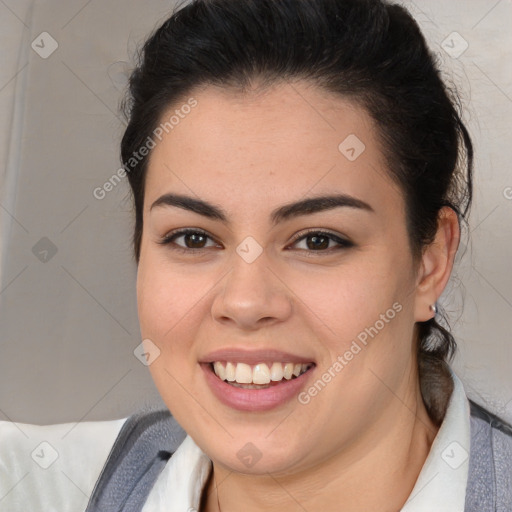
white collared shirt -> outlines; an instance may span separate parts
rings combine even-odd
[[[464,512],[466,488],[468,477],[470,441],[470,407],[462,383],[450,368],[454,387],[444,419],[432,444],[431,448],[413,489],[401,512]],[[167,463],[154,485],[141,512],[193,512],[198,510],[202,491],[212,468],[212,463],[208,456],[198,447],[191,437],[187,436]]]

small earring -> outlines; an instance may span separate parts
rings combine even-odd
[[[435,302],[434,304],[430,305],[430,310],[434,312],[434,317],[437,313],[437,306]]]

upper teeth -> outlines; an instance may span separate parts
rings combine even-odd
[[[280,381],[284,378],[290,380],[293,375],[297,377],[311,367],[312,363],[304,364],[284,363],[278,362],[268,363],[259,363],[253,366],[244,363],[220,362],[214,362],[213,366],[215,374],[222,380],[244,384],[267,384],[271,381]]]

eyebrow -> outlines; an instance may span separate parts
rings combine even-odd
[[[309,198],[284,205],[274,210],[270,216],[273,226],[285,220],[304,215],[311,214],[340,207],[346,207],[375,213],[375,210],[367,203],[355,197],[345,194],[337,194],[333,195],[327,195]],[[155,200],[151,206],[150,211],[157,207],[176,207],[193,212],[213,220],[219,220],[225,223],[229,224],[228,215],[222,208],[218,206],[199,199],[179,194],[167,193]]]

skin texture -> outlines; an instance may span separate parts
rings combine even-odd
[[[415,322],[428,320],[434,314],[429,308],[441,294],[450,276],[460,234],[456,214],[449,208],[442,209],[436,241],[426,250],[419,265],[414,264],[408,244],[402,193],[388,177],[372,119],[353,102],[324,92],[300,80],[243,95],[211,86],[193,91],[198,104],[152,151],[146,181],[143,234],[137,280],[138,309],[142,338],[151,340],[161,352],[149,368],[160,394],[173,415],[204,452],[212,459],[214,471],[203,495],[201,510],[223,512],[246,511],[360,510],[398,511],[410,494],[438,430],[426,412],[419,388],[415,351]],[[198,361],[211,350],[229,347],[279,349],[317,361],[315,382],[349,346],[358,334],[374,324],[396,302],[403,307],[307,406],[294,399],[268,412],[240,412],[220,403],[209,389]],[[376,213],[342,207],[293,218],[272,226],[269,213],[286,203],[335,192],[350,194],[370,204]],[[229,225],[177,207],[149,208],[158,197],[170,191],[211,202],[227,211]],[[353,247],[342,248],[332,239],[327,247],[313,250],[306,237],[293,242],[293,236],[311,228],[330,232],[354,243]],[[156,243],[178,228],[197,228],[208,232],[201,252],[182,235],[169,246]],[[354,161],[349,161],[337,147],[352,133],[365,143],[365,151]],[[254,262],[248,264],[235,250],[247,236],[253,237],[264,250]],[[263,455],[250,469],[236,455],[250,441]],[[189,247],[187,255],[172,249]]]

